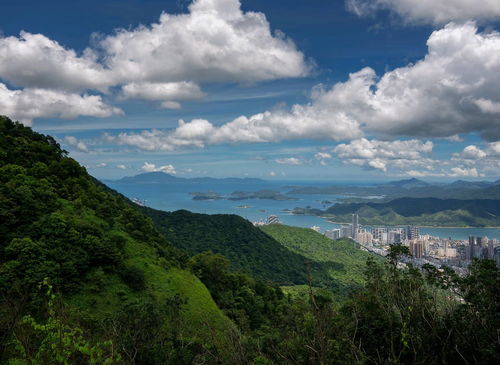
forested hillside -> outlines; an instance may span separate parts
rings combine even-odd
[[[340,263],[328,262],[320,262],[289,250],[267,234],[255,227],[248,221],[239,216],[233,215],[209,215],[193,213],[187,211],[165,212],[143,207],[144,211],[172,244],[192,254],[196,254],[209,250],[223,255],[230,259],[233,269],[243,271],[257,278],[282,285],[307,284],[309,280],[308,271],[312,276],[314,285],[338,288],[340,284],[329,278],[328,270],[342,267]]]
[[[289,297],[278,287],[268,284],[282,281],[310,265],[312,276],[322,274],[325,286],[335,290],[340,283],[329,269],[350,271],[354,266],[346,260],[359,255],[350,242],[343,242],[338,251],[328,249],[320,239],[290,228],[282,232],[268,232],[297,252],[292,252],[265,233],[232,216],[207,217],[186,212],[166,213],[149,210],[161,232],[139,207],[96,181],[50,137],[40,134],[0,116],[0,363],[12,365],[79,364],[372,364],[495,364],[500,355],[500,271],[491,260],[474,261],[467,276],[459,277],[446,267],[440,270],[428,265],[423,271],[397,265],[399,256],[408,253],[402,245],[393,247],[386,261],[369,260],[365,267],[363,284],[353,287],[349,295],[335,302],[331,295],[309,288],[305,296]],[[203,251],[211,245],[233,255],[235,264],[219,253]],[[257,274],[266,282],[234,269]]]
[[[332,240],[321,234],[311,229],[295,227],[277,224],[260,227],[263,231],[289,249],[310,259],[320,262],[327,262],[334,263],[328,272],[332,280],[340,282],[346,290],[364,284],[364,272],[368,258],[380,259],[377,256],[361,250],[359,244],[349,239],[336,240]]]

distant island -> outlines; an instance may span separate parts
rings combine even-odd
[[[247,192],[239,191],[233,192],[227,196],[214,192],[194,192],[188,193],[193,196],[192,200],[220,200],[220,199],[236,201],[252,199],[275,200],[279,201],[292,200],[297,200],[299,199],[284,195],[279,192],[271,190],[261,190],[254,192]]]
[[[268,181],[256,178],[223,178],[201,177],[187,178],[179,177],[163,172],[148,172],[129,177],[125,177],[118,180],[113,180],[110,182],[117,183],[142,184],[194,184],[205,184],[209,183],[228,184],[264,184]]]
[[[292,195],[307,194],[330,195],[341,195],[345,196],[344,200],[352,202],[381,200],[389,201],[393,199],[406,197],[419,198],[460,199],[466,200],[473,199],[500,199],[500,180],[494,181],[466,181],[460,180],[450,183],[431,183],[413,178],[380,184],[362,186],[350,185],[312,186],[295,187],[286,194]]]
[[[353,213],[359,214],[360,224],[371,225],[404,225],[408,224],[424,226],[463,227],[500,227],[500,200],[475,199],[471,200],[424,198],[400,198],[385,202],[378,203],[374,202],[336,204],[325,210],[305,208],[296,208],[292,210],[293,214],[317,215],[325,217],[334,222],[349,222]]]

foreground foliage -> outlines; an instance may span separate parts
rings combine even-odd
[[[295,252],[291,252],[269,236],[228,216],[217,216],[212,220],[185,212],[172,215],[175,219],[160,221],[158,231],[150,219],[128,200],[97,182],[61,149],[54,140],[4,118],[0,120],[0,363],[15,364],[392,364],[493,364],[500,356],[500,271],[491,260],[474,261],[467,276],[458,278],[451,270],[426,267],[424,271],[397,267],[397,256],[408,252],[401,246],[395,247],[386,261],[369,259],[358,285],[350,288],[348,297],[341,301],[332,293],[339,281],[324,286],[330,290],[313,288],[316,273],[330,274],[342,269],[341,262],[330,263],[332,271],[307,270],[305,256],[320,263],[322,256],[335,262],[335,256],[317,239],[294,229],[281,234]],[[286,295],[275,283],[289,282],[294,270],[303,285],[297,295]],[[212,244],[221,249],[229,244],[234,263],[220,253],[206,251]],[[354,260],[358,252],[345,241],[336,258],[344,254]],[[186,252],[172,246],[169,239],[196,245],[193,252]],[[189,225],[200,228],[209,239],[187,235]],[[259,253],[252,246],[260,240],[273,245],[270,249],[258,244]],[[289,268],[286,261],[272,255],[282,253],[291,259]],[[253,234],[251,242],[243,239],[246,233]],[[333,282],[334,277],[323,276],[321,280]],[[345,268],[355,263],[344,260]],[[248,269],[246,273],[234,269]]]

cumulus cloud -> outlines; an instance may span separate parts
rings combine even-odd
[[[90,152],[88,147],[85,142],[82,141],[73,136],[65,136],[63,140],[67,145],[74,147],[78,150],[86,153]]]
[[[275,159],[274,161],[279,164],[294,165],[300,165],[304,162],[301,159],[293,157],[288,157],[290,158],[283,158]]]
[[[370,140],[364,138],[352,141],[348,144],[339,144],[332,150],[339,158],[349,163],[361,166],[365,166],[384,171],[390,166],[402,169],[408,168],[412,166],[419,166],[431,169],[433,168],[433,161],[426,157],[433,151],[433,143],[429,141],[425,143],[419,140],[387,141]]]
[[[25,90],[45,90],[60,93],[80,93],[91,90],[107,93],[111,87],[121,86],[122,97],[159,101],[162,108],[179,109],[181,101],[198,100],[204,96],[198,84],[206,82],[229,82],[248,83],[285,78],[307,76],[311,70],[303,55],[289,39],[279,32],[273,33],[264,14],[255,12],[242,12],[239,0],[194,0],[189,7],[189,13],[174,15],[162,13],[157,23],[132,29],[121,29],[110,35],[94,36],[94,45],[79,53],[41,34],[21,32],[19,37],[0,37],[0,79]],[[24,111],[15,104],[8,111],[12,116],[28,114],[22,121],[30,120],[37,117],[46,117],[47,112]],[[63,101],[57,106],[59,110],[49,116],[57,117],[61,114],[76,115],[78,111]],[[109,116],[98,103],[99,99],[94,99],[89,107],[90,113],[79,115]],[[37,104],[46,102],[39,93],[30,93]],[[12,103],[4,93],[0,95],[0,106]],[[79,95],[90,103],[90,96]]]
[[[138,80],[154,82],[166,82],[188,80],[199,82],[218,82],[223,81],[252,82],[307,75],[310,71],[302,53],[298,51],[292,42],[279,33],[273,34],[264,13],[244,12],[240,9],[240,0],[195,0],[189,7],[189,14],[174,15],[163,13],[158,22],[148,27],[142,26],[132,30],[119,30],[113,35],[103,38],[100,42],[100,46],[106,55],[106,66],[123,80]]]
[[[163,172],[169,174],[175,175],[176,173],[175,167],[171,164],[157,167],[156,165],[151,163],[145,162],[143,166],[141,168],[142,171],[149,172]]]
[[[73,119],[80,116],[108,117],[114,115],[119,115],[123,113],[119,108],[113,107],[104,103],[100,95],[81,95],[68,92],[44,89],[35,89],[11,90],[4,84],[0,82],[0,108],[1,112],[30,126],[33,118],[44,118],[55,117],[65,119]]]
[[[484,148],[479,147],[475,145],[470,145],[465,147],[461,153],[457,153],[453,155],[456,160],[481,160],[496,159],[500,159],[500,142],[494,142],[492,143],[486,143]]]
[[[462,157],[466,159],[478,159],[486,157],[488,155],[482,150],[474,145],[470,145],[466,147],[465,147],[462,154]]]
[[[387,72],[379,79],[371,68],[366,68],[351,75],[347,82],[334,85],[330,90],[318,90],[319,95],[315,99],[314,108],[332,116],[343,114],[355,123],[362,124],[365,131],[377,134],[399,136],[438,137],[448,137],[457,134],[479,131],[485,139],[495,140],[500,138],[500,115],[493,106],[500,101],[500,92],[497,81],[500,70],[500,33],[479,33],[474,23],[467,23],[462,25],[450,24],[438,31],[433,32],[427,41],[429,54],[419,62]]]
[[[451,137],[472,132],[479,132],[486,140],[500,140],[500,113],[496,113],[495,105],[500,102],[500,91],[497,80],[500,70],[500,33],[479,33],[474,22],[461,25],[451,24],[440,30],[432,33],[428,41],[429,50],[427,56],[419,62],[387,72],[379,78],[371,68],[365,68],[350,75],[347,81],[335,84],[329,90],[320,84],[312,90],[310,102],[304,105],[296,104],[288,110],[278,109],[249,116],[241,116],[228,123],[217,126],[206,120],[194,120],[190,122],[181,122],[178,128],[173,131],[146,131],[139,134],[121,135],[117,140],[124,144],[144,146],[148,149],[171,150],[181,146],[204,146],[208,144],[273,142],[285,140],[302,139],[332,140],[337,141],[359,139],[366,133],[376,136],[389,137],[399,136],[408,137]],[[377,168],[383,168],[380,162],[371,162]]]
[[[122,86],[122,99],[140,99],[152,101],[162,101],[161,106],[165,108],[174,109],[180,108],[180,104],[179,101],[186,101],[199,100],[205,97],[205,95],[197,84],[183,81],[183,82],[149,83],[151,82],[132,83]]]
[[[478,173],[478,172],[476,168],[469,168],[453,167],[452,169],[451,167],[451,172],[448,176],[457,177],[476,177],[483,176]]]
[[[140,26],[135,29],[121,29],[110,35],[95,36],[95,48],[88,47],[80,55],[41,34],[22,32],[19,37],[0,37],[0,76],[18,87],[32,87],[74,91],[92,89],[105,90],[110,86],[138,82],[160,83],[183,82],[219,82],[223,81],[238,82],[254,82],[306,75],[311,71],[302,53],[282,33],[273,33],[264,14],[255,12],[242,12],[239,0],[195,0],[189,7],[189,13],[175,15],[162,13],[158,22],[148,26]]]
[[[0,77],[18,87],[39,88],[72,91],[80,91],[88,89],[104,90],[113,83],[111,73],[96,61],[96,54],[91,49],[86,49],[80,57],[74,50],[67,49],[55,41],[41,34],[33,34],[22,31],[19,37],[0,37]]]
[[[500,3],[496,0],[346,0],[347,9],[359,16],[369,16],[380,10],[388,10],[400,17],[405,21],[411,23],[419,23],[442,24],[452,21],[465,21],[473,19],[478,20],[495,20],[500,18]]]
[[[115,166],[119,169],[120,169],[124,170],[128,168],[126,166],[122,164],[119,164]]]
[[[315,154],[315,158],[318,160],[329,159],[333,158],[332,157],[330,153],[323,152],[319,152]]]

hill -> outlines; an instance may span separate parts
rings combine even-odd
[[[146,217],[129,201],[98,183],[75,161],[67,156],[52,137],[42,135],[0,116],[0,362],[16,353],[12,336],[20,333],[35,344],[44,338],[19,321],[27,314],[35,321],[49,320],[67,328],[80,326],[96,344],[111,339],[119,349],[137,346],[136,362],[173,361],[181,354],[173,350],[174,342],[164,342],[168,338],[185,343],[197,344],[200,348],[222,348],[234,326],[214,301],[206,286],[190,271],[185,268],[185,254],[172,246],[154,227],[150,219]],[[34,327],[41,331],[49,331],[51,327]],[[163,341],[163,349],[154,348]],[[124,349],[121,357],[129,356]],[[59,298],[55,308],[55,298]],[[139,323],[134,318],[141,318]]]
[[[403,197],[424,198],[455,199],[492,199],[500,200],[500,181],[489,182],[485,181],[473,182],[460,180],[447,184],[442,184],[429,183],[416,179],[408,179],[381,184],[365,186],[349,186],[305,187],[295,188],[288,192],[288,194],[321,194],[326,195],[331,194],[335,194],[368,200],[366,196],[383,196],[385,201]]]
[[[163,172],[151,172],[147,173],[144,173],[129,177],[125,177],[121,179],[112,182],[124,183],[147,184],[205,184],[209,183],[211,184],[215,183],[220,184],[263,184],[267,182],[261,179],[253,178],[224,178],[220,179],[208,177],[185,178],[179,177]]]
[[[339,281],[345,286],[350,286],[354,287],[364,284],[364,277],[365,263],[369,257],[376,258],[376,256],[367,252],[361,250],[356,242],[348,239],[336,240],[332,240],[321,234],[311,229],[276,224],[260,227],[260,229],[289,249],[310,259],[321,262],[327,262],[339,264],[334,266],[329,270],[329,274],[332,280]]]
[[[308,284],[308,267],[314,274],[314,285],[344,290],[342,283],[330,279],[329,271],[333,269],[343,269],[342,263],[332,262],[319,262],[292,251],[287,248],[240,216],[234,215],[209,215],[193,213],[186,211],[166,212],[145,207],[141,208],[153,221],[158,228],[173,245],[186,251],[191,254],[195,254],[209,250],[224,255],[229,259],[234,270],[243,271],[259,279],[282,285]]]
[[[482,227],[487,226],[500,226],[500,200],[477,199],[473,200],[444,199],[430,198],[401,198],[382,203],[376,203],[372,202],[364,203],[340,204],[335,205],[322,212],[314,212],[318,214],[325,214],[338,222],[349,222],[351,213],[357,213],[360,217],[360,223],[374,225],[393,225],[408,224],[425,225]]]

